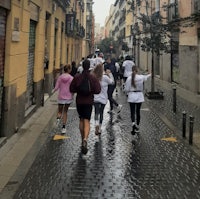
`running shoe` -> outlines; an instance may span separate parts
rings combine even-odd
[[[64,134],[66,134],[66,128],[62,128],[62,129],[61,133]]]
[[[83,154],[87,154],[88,150],[87,145],[87,141],[85,140],[83,140],[82,145],[82,152]]]

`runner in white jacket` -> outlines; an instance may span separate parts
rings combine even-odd
[[[124,82],[126,82],[126,80],[132,73],[132,67],[136,65],[135,64],[131,58],[130,56],[126,56],[126,58],[122,65],[122,66],[124,69],[124,75],[123,73]]]
[[[143,101],[144,103],[143,85],[144,81],[146,81],[151,75],[152,74],[145,75],[141,75],[137,74],[138,72],[138,70],[136,66],[133,66],[132,68],[132,72],[131,76],[128,77],[125,83],[125,91],[128,95],[127,101],[129,102],[130,106],[131,117],[132,123],[132,134],[135,134],[135,132],[139,132],[140,116],[140,111],[142,103]],[[136,116],[136,121],[135,118],[135,114]]]
[[[94,97],[94,103],[95,113],[94,117],[95,121],[95,133],[96,135],[100,135],[101,133],[101,127],[103,120],[103,115],[105,106],[108,100],[108,95],[107,91],[108,89],[108,85],[113,84],[114,84],[114,78],[111,72],[107,70],[108,71],[104,73],[104,69],[102,64],[98,64],[94,69],[93,73],[94,73],[96,77],[100,80],[101,87],[101,91],[99,94],[95,94]]]

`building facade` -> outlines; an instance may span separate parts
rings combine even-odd
[[[105,32],[104,36],[105,38],[109,38],[110,37],[111,39],[112,35],[113,23],[113,18],[114,6],[115,5],[111,4],[109,12],[109,15],[106,17],[105,22],[105,27],[104,27],[105,29],[104,34]]]
[[[92,41],[91,37],[86,35],[86,10],[87,4],[85,0],[22,0],[2,0],[0,3],[0,65],[0,137],[9,137],[15,133],[22,125],[39,107],[44,105],[45,96],[50,96],[54,87],[57,76],[61,73],[64,65],[73,61],[79,62],[90,51],[86,47],[86,40]]]
[[[200,0],[180,0],[182,1],[174,0],[150,0],[144,1],[140,0],[136,1],[131,0],[131,1],[116,0],[114,5],[112,29],[112,36],[115,40],[119,35],[124,37],[123,38],[129,48],[128,54],[134,57],[137,66],[144,70],[151,70],[153,63],[154,67],[155,79],[170,87],[174,83],[179,89],[181,96],[185,97],[198,104],[200,104],[200,63],[199,59],[200,55]],[[162,22],[168,29],[167,34],[171,36],[166,38],[161,42],[166,43],[166,47],[170,50],[167,52],[160,48],[160,53],[152,53],[152,50],[148,49],[143,49],[144,39],[152,38],[152,32],[145,31],[150,28],[150,24],[142,22],[141,18],[145,16],[151,20],[156,20],[160,23],[159,17],[162,16]],[[184,96],[188,91],[191,97]],[[125,17],[123,17],[123,12],[125,8]],[[111,15],[106,18],[112,17]],[[126,31],[123,31],[124,27]],[[121,33],[125,32],[125,34]]]

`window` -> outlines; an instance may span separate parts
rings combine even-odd
[[[193,12],[197,12],[200,11],[200,1],[198,0],[193,0]]]
[[[178,5],[177,0],[170,0],[170,3],[168,7],[168,20],[169,22],[172,21],[178,17]]]
[[[155,12],[159,12],[160,10],[160,0],[155,0]]]

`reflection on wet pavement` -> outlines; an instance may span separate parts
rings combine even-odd
[[[164,199],[189,198],[196,199],[200,198],[200,158],[195,154],[180,140],[176,143],[162,141],[161,138],[169,136],[175,136],[175,133],[159,118],[157,114],[151,111],[144,104],[141,111],[141,120],[140,133],[135,136],[131,135],[131,123],[130,119],[129,106],[126,102],[126,98],[123,94],[118,96],[118,100],[124,105],[120,115],[107,113],[109,106],[106,107],[101,136],[96,136],[94,132],[94,119],[91,120],[91,131],[88,142],[88,155],[82,155],[80,150],[81,140],[79,132],[77,114],[75,109],[70,109],[66,135],[71,139],[53,141],[51,135],[40,152],[15,196],[14,199],[62,199],[90,199],[94,198],[103,199]]]

